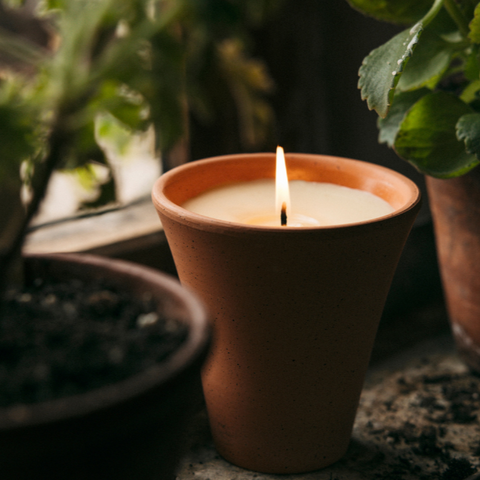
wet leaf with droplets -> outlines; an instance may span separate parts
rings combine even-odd
[[[379,115],[384,118],[388,112],[390,106],[392,102],[395,89],[403,71],[416,46],[423,31],[423,27],[421,23],[417,23],[414,27],[401,32],[386,43],[380,47],[374,50],[365,58],[359,71],[360,78],[357,86],[361,89],[362,99],[366,100],[369,108],[376,110]]]

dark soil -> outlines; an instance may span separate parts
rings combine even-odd
[[[442,475],[441,480],[464,480],[476,472],[476,470],[470,463],[467,459],[462,458],[460,459],[451,459],[448,464],[447,468]]]
[[[0,322],[0,407],[41,402],[81,393],[120,381],[145,370],[166,358],[186,337],[186,327],[177,321],[164,318],[159,315],[148,293],[142,300],[136,300],[102,283],[85,283],[75,280],[65,283],[54,284],[36,280],[31,287],[22,291],[9,291],[2,303]]]
[[[355,444],[356,450],[352,450],[352,466],[360,461],[369,478],[381,480],[465,480],[480,470],[480,378],[465,370],[448,371],[448,364],[430,362],[424,358],[416,366],[383,378],[381,382],[364,391],[356,431],[357,438],[361,439],[360,443]]]

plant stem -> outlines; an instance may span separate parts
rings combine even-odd
[[[445,0],[435,0],[435,1],[430,9],[422,19],[421,22],[425,28],[436,16],[439,12],[443,5]]]
[[[0,259],[0,272],[2,272],[2,277],[0,280],[0,295],[9,283],[9,274],[13,269],[16,271],[21,258],[22,248],[28,227],[32,219],[37,212],[45,195],[52,173],[62,158],[66,143],[68,143],[65,134],[63,126],[63,121],[60,117],[52,129],[48,143],[48,152],[47,156],[41,164],[37,166],[38,175],[34,175],[33,182],[33,198],[28,206],[27,211],[22,223],[20,224],[11,244],[6,253]]]
[[[455,0],[445,0],[445,7],[447,11],[451,17],[457,25],[462,35],[466,38],[468,37],[470,31],[469,28],[469,22],[460,9]]]

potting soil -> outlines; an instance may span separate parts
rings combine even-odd
[[[139,301],[102,283],[84,283],[78,280],[54,284],[37,279],[31,286],[21,291],[8,291],[3,301],[0,319],[0,407],[41,402],[81,393],[120,381],[145,370],[164,359],[174,351],[186,336],[186,327],[176,320],[168,319],[159,314],[149,294]]]

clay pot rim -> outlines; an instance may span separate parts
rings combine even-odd
[[[255,234],[271,234],[278,235],[279,232],[291,235],[299,232],[312,231],[326,231],[350,229],[369,224],[377,224],[398,216],[417,207],[421,200],[420,190],[414,182],[400,173],[383,166],[359,160],[328,155],[293,153],[285,154],[288,169],[288,159],[298,159],[316,162],[320,161],[330,163],[334,162],[360,169],[379,172],[402,184],[410,190],[410,196],[402,205],[389,214],[365,221],[323,226],[309,226],[288,228],[271,226],[249,225],[217,219],[192,212],[185,209],[168,198],[164,192],[166,184],[174,183],[174,178],[179,174],[189,173],[192,169],[202,168],[219,162],[240,160],[245,161],[264,160],[275,161],[275,153],[247,153],[243,154],[226,155],[197,160],[177,167],[163,174],[155,183],[152,190],[152,200],[155,207],[168,217],[186,225],[193,226],[208,231],[219,231],[237,234],[247,234],[251,231]]]
[[[132,376],[124,380],[79,394],[34,404],[22,404],[0,409],[0,430],[23,428],[85,415],[94,411],[107,409],[114,405],[124,403],[161,385],[165,385],[179,376],[197,362],[199,358],[204,356],[209,346],[211,335],[211,325],[205,309],[198,297],[169,275],[145,266],[121,260],[102,257],[96,255],[84,254],[59,253],[60,254],[34,254],[24,255],[27,260],[40,260],[45,259],[52,262],[67,262],[78,267],[88,265],[99,271],[113,268],[119,276],[140,276],[143,283],[159,288],[183,304],[186,308],[189,327],[187,337],[178,349],[162,362],[145,371]]]

